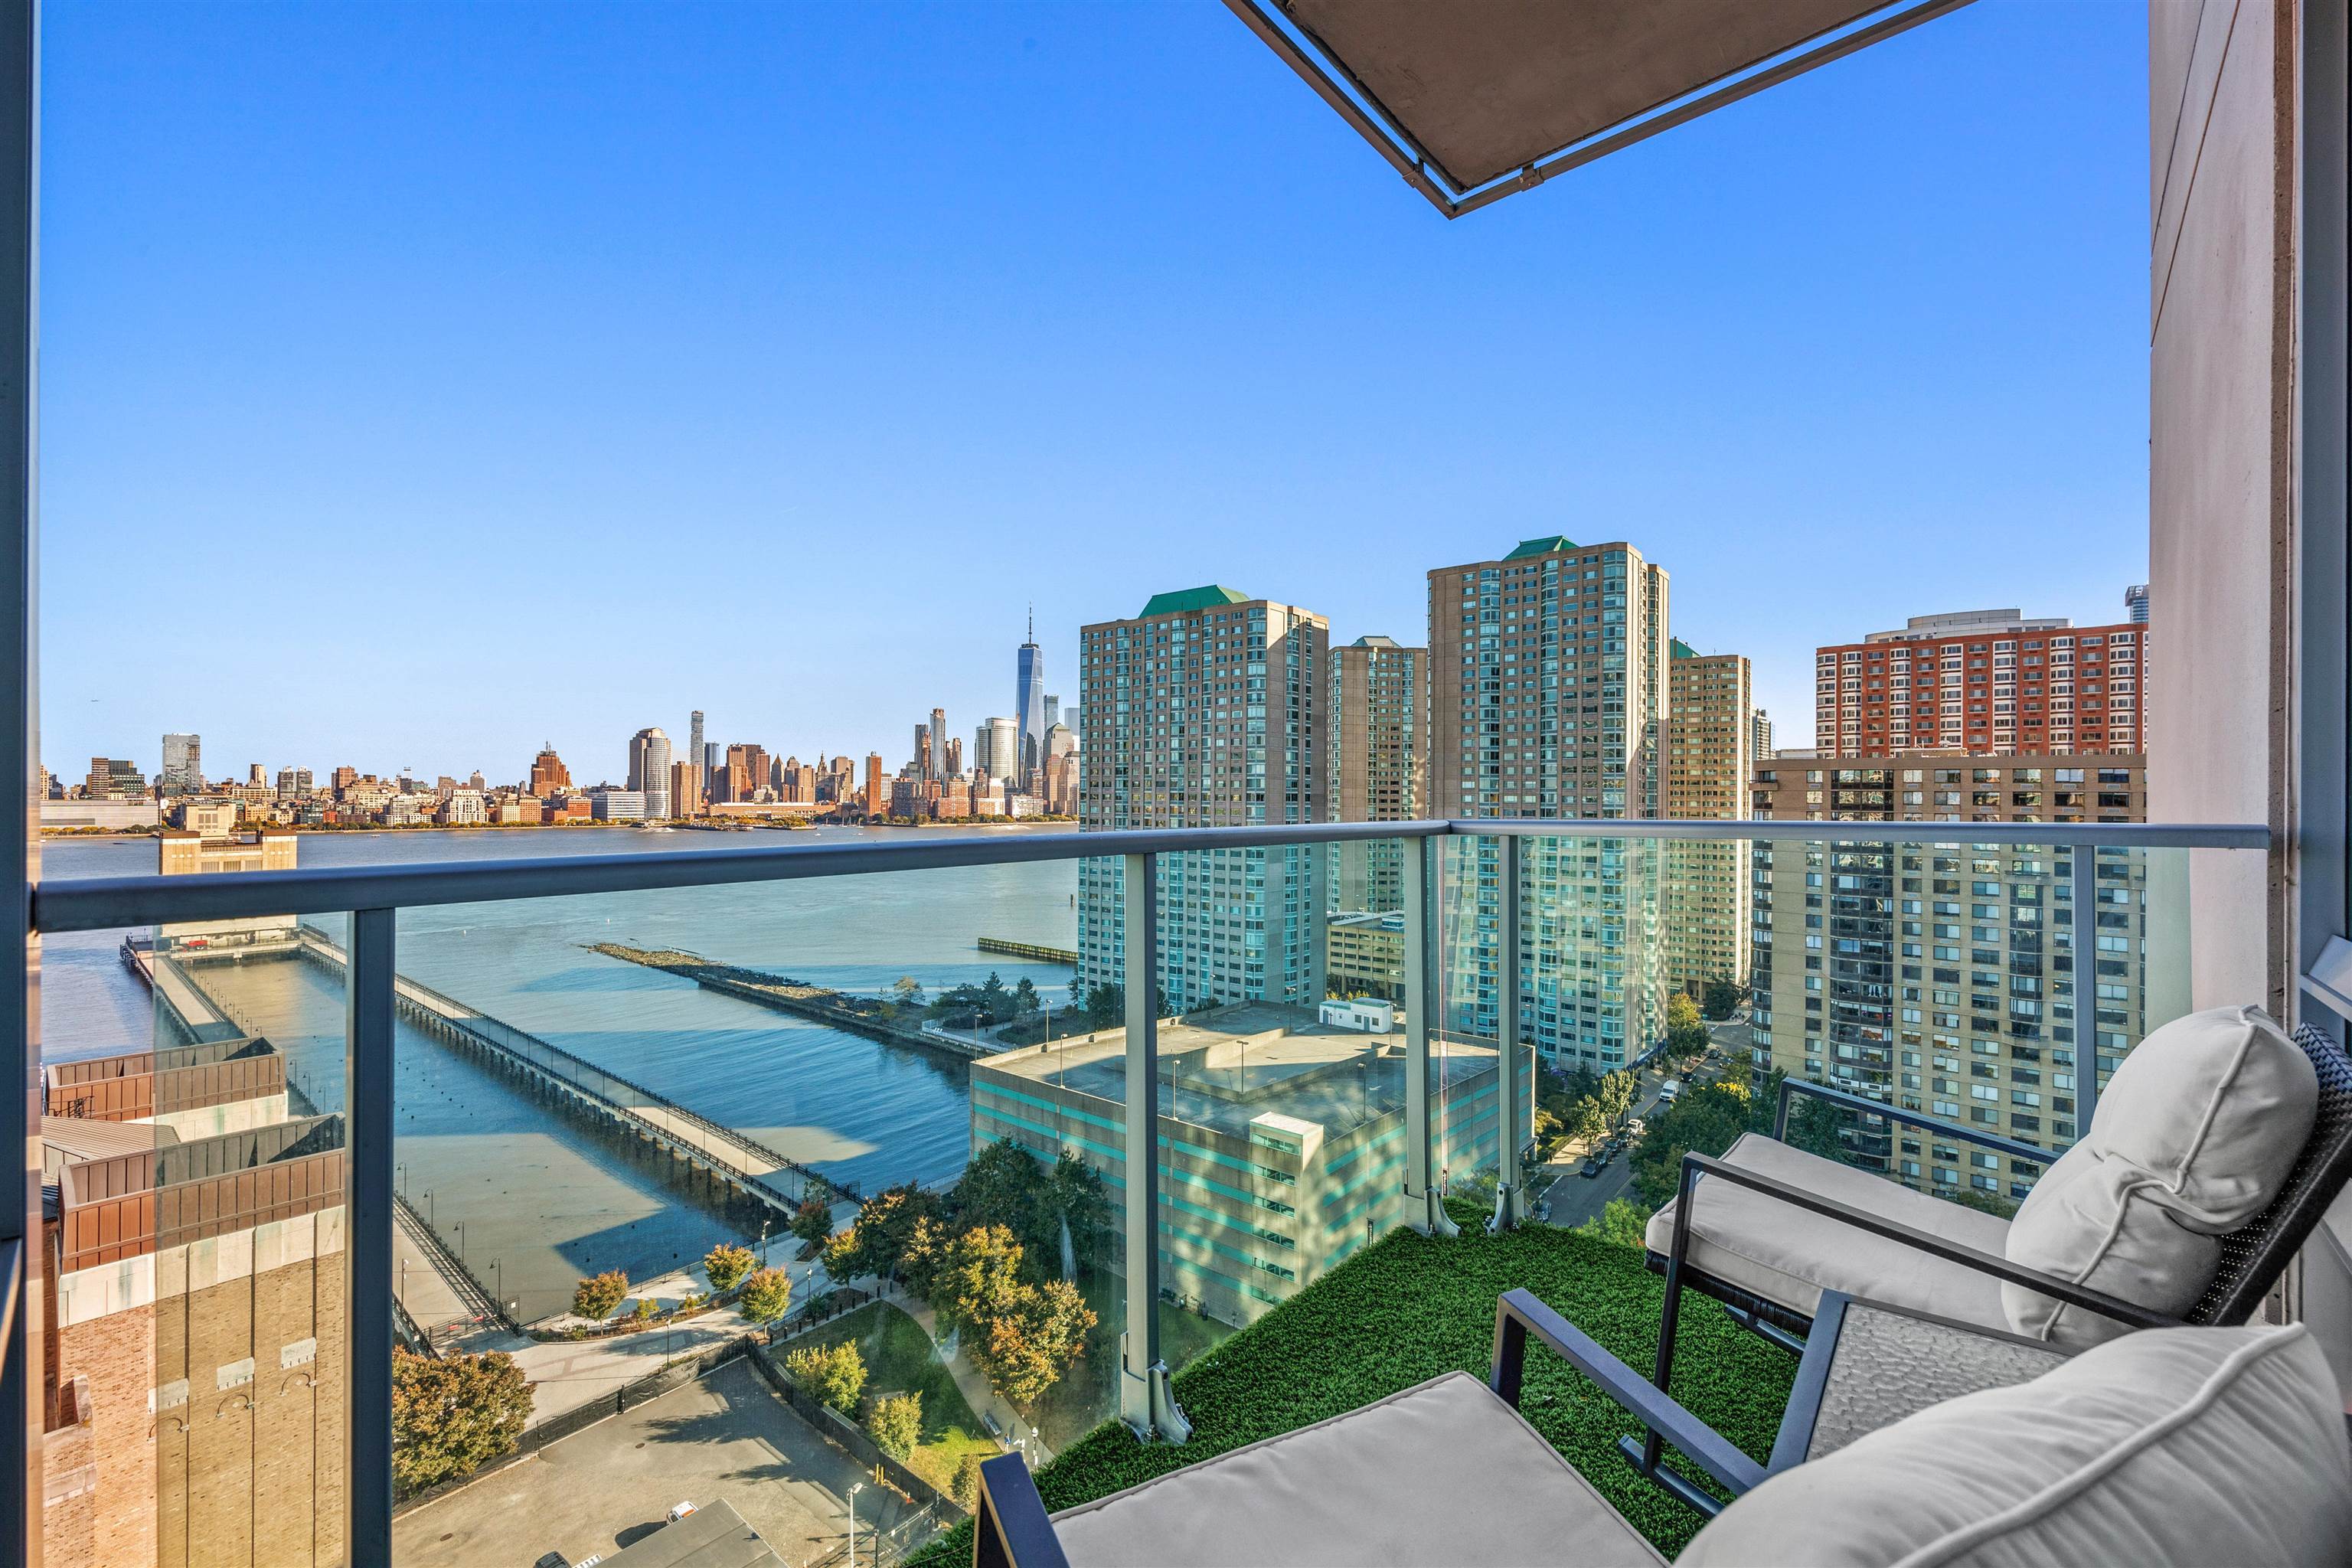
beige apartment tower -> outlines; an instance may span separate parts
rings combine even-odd
[[[1080,830],[1320,823],[1327,818],[1328,626],[1324,616],[1296,607],[1213,586],[1156,595],[1135,617],[1082,627]],[[1157,864],[1158,985],[1174,1012],[1227,1001],[1318,1005],[1325,992],[1323,922],[1328,856],[1323,847],[1296,845],[1163,855]],[[1079,983],[1125,984],[1124,865],[1107,857],[1079,863]]]
[[[1582,546],[1558,536],[1526,541],[1502,558],[1430,572],[1431,794],[1436,816],[1643,818],[1663,814],[1668,575],[1625,542]],[[1629,1062],[1663,1037],[1666,973],[1662,939],[1661,858],[1654,841],[1538,837],[1517,840],[1522,859],[1520,1033],[1546,1058],[1604,1069]],[[1450,909],[1443,963],[1444,1027],[1492,1035],[1499,1020],[1492,954],[1476,935],[1496,914],[1496,845],[1474,840],[1440,889]]]
[[[1328,705],[1328,797],[1330,820],[1342,822],[1402,821],[1418,818],[1424,809],[1426,648],[1406,647],[1385,636],[1367,636],[1331,649],[1326,695]],[[1334,846],[1331,894],[1333,912],[1393,911],[1402,909],[1402,851],[1391,841]]]
[[[1679,819],[1745,820],[1749,816],[1755,733],[1748,659],[1738,654],[1702,655],[1677,638],[1669,641],[1664,816]],[[1661,847],[1668,985],[1696,998],[1713,980],[1747,983],[1749,942],[1749,845],[1743,842],[1668,843]]]

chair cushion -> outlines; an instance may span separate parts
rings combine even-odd
[[[2009,1259],[2167,1313],[2182,1313],[2196,1303],[2221,1262],[2218,1237],[2244,1225],[2273,1202],[2310,1132],[2319,1097],[2316,1075],[2307,1057],[2259,1007],[2248,1005],[2189,1014],[2152,1032],[2123,1062],[2104,1091],[2085,1135],[2047,1170],[2010,1226]],[[2062,1344],[2086,1344],[2127,1331],[2125,1326],[2012,1285],[2003,1290],[2006,1316],[2018,1331]]]
[[[1999,1282],[1991,1277],[1803,1210],[1749,1188],[1703,1177],[1696,1188],[1687,1262],[1707,1275],[1808,1316],[1825,1288],[1988,1327],[2004,1324]],[[1742,1135],[1723,1156],[1726,1162],[1994,1257],[2003,1254],[2008,1222],[1998,1216],[1908,1189],[1884,1177],[1751,1133]],[[1644,1239],[1650,1250],[1664,1256],[1671,1246],[1675,1204],[1669,1203],[1649,1221]]]
[[[1829,1568],[1901,1563],[1906,1568],[2077,1568],[2085,1563],[2130,1563],[2135,1568],[2206,1568],[2214,1564],[2339,1564],[2352,1558],[2352,1458],[2335,1379],[2309,1331],[2297,1326],[2143,1331],[2090,1350],[2031,1383],[1957,1398],[1904,1419],[1825,1458],[1779,1474],[1727,1508],[1677,1559],[1683,1568],[1801,1562]]]
[[[1234,1568],[1245,1564],[1280,1564],[1284,1568],[1422,1568],[1437,1563],[1517,1564],[1570,1563],[1578,1568],[1657,1568],[1664,1560],[1514,1410],[1466,1373],[1454,1372],[1320,1424],[1236,1449],[1053,1517],[1055,1531],[1073,1568]]]

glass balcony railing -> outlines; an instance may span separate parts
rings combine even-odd
[[[1109,1421],[1168,1440],[1192,1430],[1176,1375],[1316,1283],[1391,1233],[1548,1223],[1620,1238],[1672,1190],[1680,1152],[1771,1133],[1921,1191],[2000,1210],[2087,1123],[2099,1081],[2147,1032],[2185,1009],[2191,855],[2258,848],[2261,829],[1873,823],[1828,839],[1823,824],[1477,822],[1104,834],[823,832],[756,851],[549,852],[529,862],[335,863],[364,847],[331,839],[299,869],[121,879],[116,847],[58,854],[37,901],[49,969],[46,1138],[57,1196],[46,1307],[58,1333],[44,1477],[51,1539],[128,1542],[129,1560],[320,1562],[578,1561],[640,1538],[680,1501],[729,1508],[795,1562],[844,1548],[904,1553],[963,1517],[979,1458],[1013,1448],[1045,1462]],[[1780,1120],[1780,1080],[1825,1086],[1996,1140],[1988,1147],[1799,1095]],[[518,1454],[535,1458],[497,1488],[451,1489]]]

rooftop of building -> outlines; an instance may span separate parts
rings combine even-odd
[[[1575,550],[1579,547],[1565,536],[1554,535],[1523,541],[1504,557],[1505,560],[1519,560],[1548,553]]]
[[[1247,603],[1250,596],[1231,589],[1213,584],[1183,590],[1155,594],[1139,612],[1142,618],[1169,614],[1184,613]]]
[[[1311,1007],[1251,1001],[1161,1020],[1158,1040],[1163,1117],[1234,1136],[1246,1138],[1251,1122],[1269,1113],[1318,1124],[1334,1138],[1403,1108],[1405,1037],[1401,1030],[1380,1035],[1321,1023]],[[974,1063],[975,1073],[1023,1079],[1118,1105],[1124,1103],[1126,1033],[1111,1029],[991,1057]],[[1450,1042],[1432,1045],[1431,1058],[1441,1089],[1494,1067],[1493,1047],[1474,1042]]]

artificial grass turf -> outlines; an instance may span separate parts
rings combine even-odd
[[[1174,1379],[1177,1402],[1195,1427],[1185,1446],[1142,1445],[1115,1422],[1099,1426],[1036,1471],[1037,1487],[1049,1510],[1071,1508],[1207,1458],[1349,1411],[1453,1369],[1486,1375],[1492,1352],[1496,1300],[1506,1290],[1525,1287],[1641,1373],[1654,1358],[1664,1286],[1633,1250],[1552,1227],[1531,1225],[1502,1235],[1436,1239],[1402,1229],[1351,1258],[1294,1298],[1207,1353]],[[1633,1525],[1671,1558],[1704,1522],[1632,1471],[1615,1448],[1616,1437],[1643,1429],[1557,1356],[1531,1342],[1523,1387],[1522,1413]],[[1794,1378],[1796,1359],[1734,1325],[1717,1304],[1686,1292],[1672,1393],[1680,1402],[1759,1461],[1767,1458]],[[970,1523],[941,1535],[912,1561],[921,1568],[944,1568],[971,1561]]]

